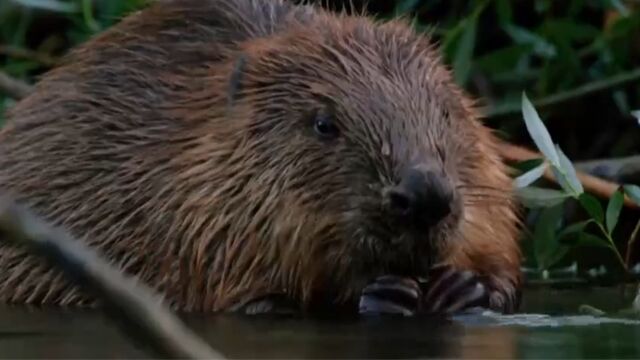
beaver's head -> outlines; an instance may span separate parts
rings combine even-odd
[[[221,156],[227,169],[223,176],[231,180],[224,212],[233,230],[226,229],[225,234],[235,234],[237,243],[227,247],[228,266],[242,268],[238,271],[264,274],[267,282],[276,283],[287,291],[300,291],[307,295],[314,289],[329,287],[346,296],[357,290],[371,277],[387,273],[423,275],[447,245],[463,238],[463,224],[478,197],[472,189],[490,188],[494,185],[483,168],[493,166],[492,152],[486,145],[488,132],[476,121],[470,105],[455,85],[426,38],[415,34],[402,23],[374,24],[365,20],[344,17],[338,22],[332,17],[281,34],[240,44],[240,59],[234,58],[225,74],[231,95],[220,119],[214,120],[218,133],[207,139],[212,143],[225,142],[230,145]]]

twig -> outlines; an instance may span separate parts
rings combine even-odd
[[[223,357],[215,351],[181,323],[149,288],[118,271],[86,246],[61,229],[49,225],[34,216],[28,209],[17,204],[5,197],[0,197],[0,238],[5,241],[9,240],[18,245],[25,246],[32,251],[46,258],[77,283],[93,292],[97,299],[102,301],[103,309],[129,334],[135,337],[153,350],[156,356],[189,359],[210,359]]]
[[[630,265],[633,247],[637,239],[638,234],[640,230],[640,220],[639,220],[636,225],[627,244],[627,247],[625,257],[625,262],[628,270],[629,269],[631,268],[631,263]]]
[[[623,85],[640,79],[640,67],[631,71],[623,73],[601,80],[595,81],[573,89],[548,96],[533,102],[534,106],[539,110],[546,107],[554,105],[605,90]],[[518,101],[517,103],[509,103],[485,110],[483,114],[487,117],[496,117],[515,114],[521,111],[521,105]]]
[[[20,100],[32,92],[32,87],[28,84],[16,79],[1,71],[0,72],[0,92],[16,100]]]
[[[58,63],[57,59],[47,54],[42,53],[28,49],[21,48],[13,46],[4,45],[0,45],[0,54],[19,59],[30,60],[35,61],[47,67],[53,67]]]
[[[577,170],[577,177],[583,185],[586,190],[602,198],[608,199],[611,198],[618,189],[620,185],[582,172]],[[516,162],[540,158],[544,157],[539,153],[523,147],[511,144],[503,141],[500,145],[499,152],[507,161]],[[624,203],[627,207],[637,209],[640,207],[625,195]],[[545,172],[544,176],[548,181],[557,182],[551,170],[547,169]]]
[[[598,159],[574,163],[575,167],[587,173],[607,179],[611,181],[622,182],[633,182],[640,178],[640,155],[636,155],[626,157],[606,159]]]

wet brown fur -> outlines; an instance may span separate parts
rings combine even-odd
[[[384,273],[396,259],[386,258],[389,248],[364,230],[385,222],[372,195],[394,180],[398,169],[412,161],[437,163],[455,184],[462,201],[458,219],[453,219],[433,234],[445,262],[487,276],[500,289],[511,294],[520,283],[516,217],[509,192],[510,182],[490,131],[481,124],[471,102],[455,85],[427,37],[416,35],[405,22],[375,23],[365,17],[331,14],[315,8],[265,0],[163,0],[150,6],[73,51],[62,65],[45,76],[34,93],[13,108],[0,138],[0,186],[47,218],[88,242],[119,266],[161,291],[172,303],[184,310],[225,310],[238,303],[272,292],[283,292],[305,304],[318,294],[330,288],[340,300],[354,300],[368,276]],[[25,253],[2,245],[0,249],[0,300],[7,302],[82,304],[90,301],[57,271]],[[308,109],[319,108],[331,104],[344,128],[344,138],[330,144],[315,139],[305,120]],[[419,268],[428,248],[408,237],[398,254]]]

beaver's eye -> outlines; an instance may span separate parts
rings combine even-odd
[[[314,130],[319,137],[326,138],[336,138],[339,134],[339,129],[335,125],[333,119],[331,115],[319,113],[315,116],[314,121]]]

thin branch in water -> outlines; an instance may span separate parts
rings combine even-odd
[[[28,95],[32,92],[32,86],[26,83],[14,78],[10,76],[4,72],[0,71],[0,93],[10,97],[16,100],[20,100]]]
[[[86,246],[61,229],[51,226],[33,215],[29,210],[5,197],[0,197],[0,241],[9,241],[18,246],[22,246],[48,260],[72,280],[92,293],[101,302],[106,313],[130,335],[135,337],[154,352],[155,356],[189,359],[210,359],[223,357],[187,328],[182,323],[161,301],[151,290],[131,277],[127,277]]]

